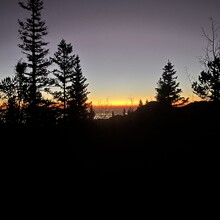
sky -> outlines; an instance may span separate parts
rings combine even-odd
[[[48,29],[48,34],[45,38],[49,43],[48,47],[50,51],[49,56],[53,56],[61,39],[65,39],[67,43],[72,43],[74,54],[79,54],[83,74],[87,79],[89,93],[88,98],[95,105],[128,105],[138,103],[141,98],[143,102],[155,100],[157,83],[163,72],[163,68],[170,59],[176,71],[177,80],[182,91],[182,96],[189,97],[192,102],[197,98],[192,92],[190,80],[197,78],[202,69],[198,58],[204,55],[204,48],[208,44],[202,33],[201,27],[210,34],[210,16],[220,25],[220,0],[44,0],[44,8],[42,12],[42,19],[46,21]],[[18,0],[0,0],[1,5],[0,10],[0,79],[14,75],[14,68],[19,59],[25,58],[18,46],[20,42],[18,31],[19,27],[18,21],[30,16],[18,4]]]

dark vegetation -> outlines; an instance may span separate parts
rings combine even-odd
[[[47,59],[48,51],[45,47],[49,44],[42,39],[47,33],[47,28],[41,18],[41,11],[43,7],[43,0],[28,0],[27,3],[20,2],[20,7],[31,12],[31,17],[23,22],[19,21],[21,42],[20,47],[26,56],[26,61],[21,60],[16,64],[14,77],[7,77],[0,82],[0,123],[1,145],[2,154],[5,160],[4,166],[11,169],[7,176],[16,174],[15,178],[22,176],[36,178],[40,175],[46,178],[51,176],[59,178],[88,178],[96,176],[122,176],[151,179],[155,177],[163,178],[164,176],[183,177],[193,178],[199,176],[215,173],[217,165],[216,150],[219,144],[220,106],[220,49],[216,46],[216,29],[212,20],[212,30],[213,38],[205,35],[208,40],[207,54],[202,60],[205,67],[197,81],[192,83],[193,92],[204,100],[190,103],[188,99],[180,96],[181,92],[173,64],[169,61],[163,69],[163,73],[157,84],[156,93],[156,100],[145,104],[141,100],[138,109],[122,115],[116,115],[106,120],[94,120],[95,114],[91,103],[87,103],[87,80],[82,72],[79,56],[74,54],[71,44],[62,39],[53,57]],[[48,67],[53,64],[58,67],[52,71],[48,71]],[[45,98],[42,93],[47,93],[51,95],[51,99]]]
[[[7,126],[1,125],[1,135],[4,140],[2,147],[7,153],[3,154],[7,159],[6,166],[11,166],[12,170],[18,172],[18,175],[43,175],[47,178],[51,176],[62,176],[69,178],[113,177],[118,176],[118,177],[157,178],[165,176],[194,178],[213,174],[215,170],[216,172],[218,159],[216,154],[219,143],[219,131],[220,117],[219,112],[220,106],[210,102],[199,102],[191,103],[183,107],[175,107],[169,108],[162,106],[157,102],[149,102],[129,115],[125,116],[115,116],[106,120],[98,120],[75,123],[72,125],[59,125],[36,127],[32,128],[27,126]]]

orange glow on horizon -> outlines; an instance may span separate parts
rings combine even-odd
[[[125,99],[121,98],[117,99],[118,98],[106,99],[106,100],[104,99],[101,101],[96,98],[92,97],[90,97],[88,101],[88,102],[92,103],[93,108],[128,108],[130,107],[135,108],[139,105],[140,99],[142,102],[144,106],[147,102],[155,101],[157,100],[153,97],[135,98],[130,98]],[[186,103],[184,104],[189,104],[189,103],[197,101],[201,101],[201,99],[200,98],[193,95],[191,96],[187,96],[185,97],[189,97],[189,101]]]
[[[130,108],[128,107],[136,108],[138,105],[138,103],[136,102],[131,103],[123,101],[119,101],[115,100],[115,101],[108,102],[104,102],[92,101],[92,104],[93,108]]]
[[[95,99],[90,98],[88,102],[92,102],[92,106],[98,108],[109,107],[107,108],[115,107],[113,108],[117,107],[121,108],[125,107],[126,108],[130,107],[134,107],[134,108],[138,106],[140,99],[135,98],[134,100],[133,98],[127,99],[108,99],[100,101],[101,100]],[[144,105],[146,101],[146,98],[141,98],[141,99]],[[150,99],[149,101],[151,101]]]
[[[108,106],[98,105],[93,105],[93,108],[96,109],[101,109],[106,108],[110,109],[115,108],[113,109],[119,108],[117,109],[125,108],[125,109],[129,108],[133,108],[133,109],[137,108],[137,105],[112,105]]]

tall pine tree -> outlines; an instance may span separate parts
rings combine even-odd
[[[179,82],[176,82],[177,79],[176,72],[174,69],[174,65],[168,60],[168,62],[163,69],[163,73],[157,84],[158,86],[156,89],[157,94],[156,95],[156,100],[162,104],[166,106],[175,106],[182,105],[188,101],[188,97],[186,100],[185,98],[180,96],[180,94],[182,91],[179,87]]]
[[[35,123],[37,119],[37,108],[42,98],[42,89],[49,83],[47,67],[50,65],[50,61],[45,57],[48,55],[49,49],[44,48],[48,45],[48,42],[45,42],[44,38],[47,34],[47,28],[44,21],[41,17],[41,12],[43,8],[43,0],[28,0],[25,2],[20,1],[19,4],[22,8],[30,13],[30,17],[24,20],[25,21],[18,20],[19,26],[20,26],[19,30],[20,38],[22,42],[19,46],[22,50],[22,52],[26,55],[27,61],[27,68],[30,70],[25,73],[26,80],[28,85],[27,94],[30,112],[30,115],[32,123]]]
[[[70,120],[86,119],[88,118],[88,110],[89,104],[86,103],[88,99],[87,95],[88,97],[89,92],[87,91],[88,83],[86,83],[87,79],[86,78],[82,73],[82,71],[80,63],[80,59],[78,55],[77,55],[75,59],[75,65],[74,76],[72,79],[72,85],[69,91],[70,98],[69,103],[69,112]]]
[[[74,76],[75,55],[71,53],[73,53],[73,49],[71,44],[67,44],[65,40],[63,38],[58,46],[58,50],[54,53],[54,57],[52,58],[52,62],[56,64],[58,67],[58,69],[55,69],[53,72],[56,78],[55,79],[55,85],[59,90],[52,93],[55,99],[61,102],[61,106],[63,110],[63,116],[65,121],[66,116],[67,102],[69,99],[69,90],[71,86],[71,82]]]

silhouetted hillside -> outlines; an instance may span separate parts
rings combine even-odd
[[[211,157],[213,156],[211,152],[215,151],[219,143],[217,124],[218,125],[220,121],[219,110],[219,106],[212,103],[204,102],[197,102],[189,104],[183,107],[175,108],[167,108],[154,101],[138,109],[132,114],[125,116],[115,116],[108,120],[96,120],[92,126],[94,126],[90,133],[89,150],[90,151],[87,160],[89,169],[103,174],[116,173],[123,173],[142,174],[146,172],[155,173],[183,173],[187,174],[205,172],[215,160],[212,161]]]
[[[1,125],[1,135],[6,143],[1,146],[10,169],[24,175],[43,175],[47,177],[51,175],[71,175],[67,178],[75,177],[104,176],[126,176],[131,175],[136,177],[170,175],[193,177],[196,175],[205,175],[215,170],[217,161],[215,152],[219,144],[219,126],[220,122],[219,105],[207,102],[199,102],[191,103],[183,107],[175,108],[166,108],[155,102],[150,102],[132,113],[124,116],[116,116],[106,120],[98,120],[82,123],[78,123],[67,125],[59,125],[40,127],[35,127],[17,126],[9,127]]]

